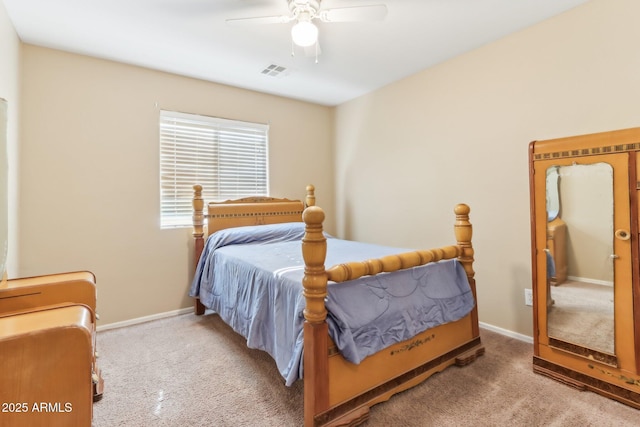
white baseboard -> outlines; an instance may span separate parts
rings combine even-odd
[[[194,309],[191,307],[171,311],[132,319],[98,326],[96,331],[102,331],[124,327],[143,323],[154,320],[185,314],[192,313]],[[479,322],[479,326],[482,328],[529,343],[533,344],[533,337],[528,336],[495,326],[483,322]]]
[[[480,327],[512,338],[532,344],[533,344],[533,338],[529,336],[521,334],[505,329],[495,326],[481,322],[479,322]]]
[[[614,285],[612,281],[597,280],[595,279],[585,278],[573,276],[567,276],[567,280],[580,282],[587,283],[595,284],[604,286],[613,287]]]
[[[190,313],[194,311],[193,307],[185,308],[157,314],[146,316],[118,322],[102,325],[97,326],[97,331],[102,331],[124,327],[138,324],[169,317]]]

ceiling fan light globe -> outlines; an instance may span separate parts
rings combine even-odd
[[[316,43],[318,36],[318,28],[312,23],[308,21],[300,21],[293,26],[291,32],[293,42],[297,45],[302,47],[306,47],[311,46]]]

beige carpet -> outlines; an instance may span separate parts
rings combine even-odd
[[[141,427],[170,426],[302,426],[302,387],[300,382],[289,388],[284,386],[272,360],[263,352],[247,349],[242,338],[233,332],[214,315],[199,317],[189,314],[98,333],[98,346],[105,382],[105,397],[94,405],[94,427],[129,426]],[[482,337],[487,353],[466,368],[451,367],[418,386],[374,407],[366,426],[599,426],[640,426],[640,412],[594,393],[578,391],[532,372],[532,345],[482,329]]]

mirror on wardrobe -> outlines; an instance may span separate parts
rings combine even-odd
[[[614,236],[613,185],[613,167],[606,162],[582,165],[577,164],[547,167],[546,186],[548,224],[547,229],[548,240],[547,245],[548,274],[550,297],[548,301],[547,331],[550,338],[574,345],[614,355],[614,297],[613,240]]]

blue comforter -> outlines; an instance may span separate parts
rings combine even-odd
[[[201,302],[216,313],[237,332],[246,337],[248,346],[266,351],[273,357],[288,386],[302,377],[303,331],[305,301],[302,292],[304,269],[301,247],[301,240],[304,234],[304,223],[280,224],[230,228],[216,232],[209,237],[199,261],[189,295],[199,297]],[[329,283],[326,304],[328,313],[327,320],[330,334],[345,359],[357,364],[366,357],[390,345],[412,337],[426,329],[462,318],[472,310],[474,302],[465,272],[457,260],[448,260],[396,272],[370,276],[343,283]],[[410,250],[373,245],[327,237],[327,267],[342,263],[377,258]]]

